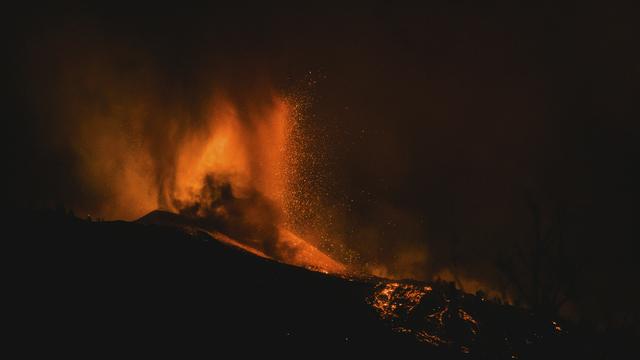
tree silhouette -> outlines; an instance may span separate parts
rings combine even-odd
[[[567,255],[566,246],[566,219],[564,215],[551,216],[545,224],[541,206],[528,195],[527,203],[532,219],[532,235],[523,241],[516,241],[509,253],[499,256],[496,262],[498,269],[512,289],[516,302],[523,303],[529,306],[534,311],[551,315],[557,315],[561,307],[571,298],[575,295],[575,265]]]

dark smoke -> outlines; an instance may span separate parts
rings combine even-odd
[[[179,213],[193,219],[206,228],[222,232],[259,250],[269,256],[279,260],[287,260],[295,250],[279,242],[279,231],[278,226],[281,222],[282,215],[276,205],[259,192],[253,189],[247,194],[243,194],[242,198],[234,196],[231,184],[225,181],[217,180],[212,176],[207,176],[202,192],[196,201],[189,203],[176,203]]]

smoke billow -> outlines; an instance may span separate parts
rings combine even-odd
[[[121,36],[87,30],[79,34],[66,28],[35,40],[26,48],[28,62],[23,65],[27,72],[30,107],[39,120],[33,134],[38,153],[44,150],[42,163],[64,161],[65,165],[53,170],[33,169],[33,173],[48,172],[49,179],[42,179],[47,192],[28,195],[38,199],[40,206],[63,205],[81,216],[132,220],[158,208],[196,218],[276,259],[317,256],[330,266],[336,266],[311,246],[303,245],[289,230],[313,232],[310,226],[302,230],[295,214],[313,189],[299,185],[304,175],[302,158],[304,140],[298,127],[302,109],[297,99],[275,88],[255,63],[245,63],[232,55],[220,61],[213,52],[205,59],[190,59],[187,66],[179,61],[168,61],[152,47],[142,46]]]
[[[279,241],[279,227],[282,223],[282,212],[275,203],[254,189],[240,197],[234,196],[231,183],[218,180],[212,175],[207,175],[201,192],[198,198],[184,203],[177,203],[177,212],[189,218],[198,219],[200,224],[208,228],[223,232],[236,239],[240,239],[252,247],[271,257],[282,260],[291,258],[296,250],[284,243]]]

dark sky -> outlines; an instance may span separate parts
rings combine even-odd
[[[500,5],[481,6],[466,2],[420,8],[395,6],[393,2],[374,2],[352,7],[238,5],[233,7],[181,8],[153,5],[18,9],[10,16],[6,82],[10,93],[5,115],[5,155],[9,164],[10,204],[79,203],[88,195],[75,178],[73,155],[58,145],[60,122],[56,99],[64,77],[65,69],[82,66],[73,60],[85,54],[116,64],[114,68],[154,72],[160,96],[196,103],[211,79],[242,94],[255,82],[268,81],[284,91],[314,83],[307,91],[311,99],[306,120],[316,135],[328,180],[328,203],[334,203],[347,244],[366,259],[394,268],[412,261],[417,266],[404,274],[428,277],[451,265],[451,242],[457,242],[462,271],[468,278],[492,282],[494,259],[516,241],[531,236],[531,216],[525,199],[532,197],[548,220],[562,213],[569,239],[571,256],[583,277],[578,282],[582,299],[601,292],[621,292],[628,307],[638,302],[638,287],[634,281],[640,193],[638,183],[640,53],[637,11],[607,2],[578,2],[561,7],[516,8],[507,1]],[[615,300],[603,295],[589,305],[603,313]],[[427,251],[428,260],[414,259],[412,252]]]

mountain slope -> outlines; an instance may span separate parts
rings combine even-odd
[[[182,354],[193,351],[217,354],[224,348],[240,353],[258,350],[265,354],[295,356],[326,351],[359,354],[422,354],[438,358],[556,358],[580,355],[581,350],[573,347],[581,340],[549,320],[536,317],[516,308],[499,305],[459,291],[445,283],[399,282],[370,277],[336,276],[285,264],[259,256],[231,243],[220,241],[180,216],[158,213],[143,218],[137,222],[90,222],[62,214],[45,212],[24,214],[13,225],[21,231],[11,239],[13,302],[16,342],[26,349],[45,348],[52,352],[86,354],[119,353],[133,351],[148,355],[175,352]]]

